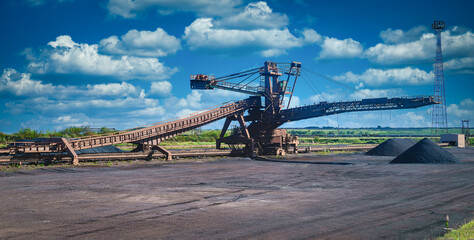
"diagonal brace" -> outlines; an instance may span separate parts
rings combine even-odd
[[[66,150],[68,154],[71,158],[73,166],[74,165],[78,165],[79,163],[78,155],[77,154],[74,149],[71,145],[67,140],[66,138],[61,138],[62,143],[63,143]]]

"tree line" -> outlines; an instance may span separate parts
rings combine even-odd
[[[91,127],[85,126],[79,127],[71,127],[64,129],[60,131],[50,131],[52,130],[43,131],[35,130],[30,128],[26,128],[22,129],[15,133],[8,134],[0,132],[0,143],[12,142],[23,139],[50,138],[56,137],[73,138],[88,136],[91,136],[109,133],[115,132],[116,131],[105,127],[103,127],[96,131],[92,131]]]
[[[86,126],[82,126],[80,127],[71,127],[58,131],[53,131],[49,130],[45,131],[40,131],[29,128],[22,129],[15,133],[8,134],[0,132],[0,143],[4,144],[8,142],[12,142],[24,139],[49,138],[59,137],[70,138],[74,138],[90,136],[106,134],[110,133],[117,132],[116,130],[112,130],[106,127],[103,127],[96,131],[93,131],[90,127]],[[220,130],[202,130],[201,134],[189,133],[184,133],[186,134],[175,136],[167,141],[188,142],[215,142],[218,137],[219,139]]]

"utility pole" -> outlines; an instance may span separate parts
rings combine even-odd
[[[469,120],[461,120],[462,122],[462,134],[466,135],[465,136],[465,145],[468,146],[469,146],[470,129],[469,126]]]
[[[444,79],[443,62],[442,56],[441,37],[441,32],[445,27],[445,23],[440,20],[436,20],[432,25],[432,29],[435,30],[437,38],[436,51],[435,61],[434,66],[434,72],[435,76],[434,83],[434,100],[439,104],[434,104],[432,108],[432,135],[438,135],[448,133],[447,122],[446,106],[445,91]]]

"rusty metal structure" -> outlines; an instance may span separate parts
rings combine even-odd
[[[247,154],[284,154],[292,150],[297,152],[298,139],[287,134],[284,129],[278,129],[283,123],[347,112],[381,110],[414,108],[429,105],[436,103],[432,96],[424,96],[389,98],[379,98],[365,99],[358,101],[336,102],[331,103],[325,102],[303,107],[289,108],[298,78],[301,72],[301,62],[292,62],[280,68],[276,63],[268,61],[261,67],[217,78],[211,75],[191,75],[191,88],[207,90],[214,89],[221,89],[235,91],[253,95],[258,98],[263,98],[263,104],[256,104],[248,110],[248,114],[244,117],[244,112],[237,113],[227,117],[220,135],[215,147],[220,148],[223,143],[231,146],[240,145],[245,145],[242,151]],[[231,136],[223,137],[232,121],[237,121],[240,126],[239,131],[235,131]],[[254,74],[258,74],[256,79],[260,79],[260,86],[248,86],[254,79],[244,84]],[[244,78],[237,83],[232,83],[228,80]],[[287,104],[285,101],[285,97],[289,99]]]
[[[132,151],[148,151],[152,155],[155,150],[162,153],[170,160],[171,153],[159,145],[162,141],[177,135],[221,119],[226,119],[219,139],[215,142],[218,149],[224,144],[231,146],[235,153],[251,155],[266,154],[277,154],[282,155],[291,151],[298,152],[298,139],[286,133],[285,129],[277,129],[284,123],[299,120],[349,112],[415,108],[437,103],[432,96],[425,96],[363,99],[359,101],[330,102],[321,102],[317,104],[301,107],[289,108],[292,97],[301,68],[301,62],[292,62],[281,68],[275,62],[266,61],[263,67],[257,68],[226,76],[217,78],[211,75],[200,74],[191,76],[191,88],[208,90],[215,89],[222,89],[240,92],[253,95],[246,99],[221,105],[217,107],[200,111],[184,117],[154,124],[148,126],[126,130],[107,135],[73,139],[57,138],[46,138],[32,142],[19,142],[10,144],[6,148],[0,149],[0,153],[13,155],[51,153],[56,153],[59,157],[66,153],[71,159],[73,164],[78,164],[78,157],[75,151],[85,149],[122,143],[135,143],[138,147]],[[230,136],[224,136],[233,120],[237,121],[239,125]],[[256,79],[260,79],[260,84],[256,86],[248,85]],[[245,78],[237,83],[230,82],[231,79]],[[245,84],[244,82],[256,75],[254,79]],[[284,102],[287,97],[289,102]]]

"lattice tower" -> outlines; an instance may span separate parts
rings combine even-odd
[[[432,110],[432,135],[436,135],[443,134],[448,132],[447,122],[445,91],[444,79],[443,64],[442,54],[441,37],[441,33],[445,26],[445,22],[438,20],[432,24],[432,29],[435,30],[437,39],[436,48],[436,53],[434,67],[434,72],[435,76],[434,83],[434,100],[440,104],[433,105]]]

